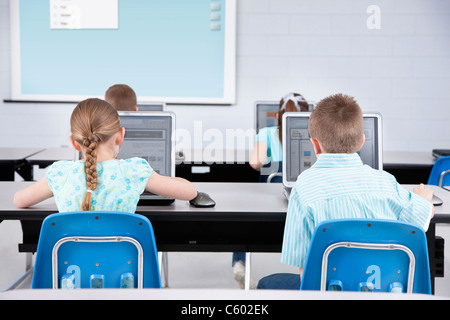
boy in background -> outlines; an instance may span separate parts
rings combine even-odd
[[[137,99],[136,95],[134,91],[130,86],[123,84],[116,84],[110,87],[109,87],[105,94],[105,100],[110,103],[114,107],[115,107],[117,111],[138,111],[137,103]]]

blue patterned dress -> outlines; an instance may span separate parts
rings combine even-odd
[[[116,211],[134,213],[136,209],[137,203],[140,195],[144,190],[148,180],[153,171],[148,162],[141,158],[136,157],[124,160],[110,160],[97,163],[97,187],[92,194],[92,211]],[[81,204],[87,190],[87,186],[84,161],[59,161],[52,164],[45,175],[49,186],[53,193],[59,212],[67,212],[80,210]]]

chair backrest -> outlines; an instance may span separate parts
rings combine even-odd
[[[317,226],[310,244],[301,283],[301,290],[315,290],[397,292],[402,292],[431,294],[431,285],[428,252],[425,233],[421,228],[408,223],[390,220],[362,219],[326,220]]]
[[[261,168],[259,182],[267,183],[281,183],[282,181],[282,163],[281,161],[279,162],[271,162],[265,165]]]
[[[157,250],[152,225],[146,217],[136,214],[117,212],[84,211],[83,212],[58,213],[50,215],[43,221],[39,239],[32,283],[32,288],[99,288],[123,288],[127,287],[142,288],[161,288]]]
[[[450,156],[444,156],[436,159],[436,161],[432,168],[427,184],[432,185],[436,185],[441,187],[448,186],[450,185]]]

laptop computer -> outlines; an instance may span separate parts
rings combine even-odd
[[[298,176],[305,170],[309,168],[316,162],[316,156],[310,138],[308,130],[308,122],[310,113],[296,113],[285,113],[283,116],[283,176],[284,194],[287,200],[289,199],[292,188],[296,181]],[[381,122],[382,118],[379,113],[364,113],[363,116],[364,125],[365,143],[359,152],[362,162],[370,166],[375,169],[382,170],[383,163],[382,160],[382,126]],[[436,206],[442,205],[444,201],[435,195],[433,195],[432,203]]]
[[[255,101],[255,127],[257,134],[260,129],[266,127],[277,126],[278,124],[276,117],[279,109],[279,101]],[[309,107],[309,111],[312,111],[315,105],[315,102],[308,102]]]
[[[290,192],[296,181],[298,176],[305,170],[311,167],[317,160],[310,138],[308,130],[308,121],[311,113],[301,112],[288,113],[283,114],[283,176],[284,194],[288,200]],[[364,113],[363,116],[364,125],[365,143],[359,152],[362,162],[376,169],[382,170],[382,156],[381,115],[377,113]]]
[[[438,158],[444,156],[450,156],[450,149],[433,149],[432,152],[432,154],[434,158]]]
[[[119,111],[121,124],[125,129],[125,136],[118,155],[117,159],[125,159],[133,157],[140,157],[148,161],[151,167],[158,173],[162,175],[175,177],[175,152],[174,148],[175,114],[167,112],[129,111]],[[145,191],[140,197],[138,205],[163,205],[172,203],[175,200],[168,198]]]
[[[266,127],[276,126],[278,125],[276,117],[279,107],[279,101],[255,101],[255,128],[258,133],[260,129]]]
[[[153,111],[151,112],[160,111],[165,111],[165,103],[163,102],[153,102],[151,103],[142,103],[137,105],[138,109],[138,111]]]

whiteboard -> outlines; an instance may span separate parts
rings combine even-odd
[[[135,90],[139,103],[155,101],[170,103],[205,104],[235,104],[236,34],[236,0],[18,0],[10,0],[11,18],[11,72],[12,85],[11,100],[53,101],[79,101],[89,97],[102,97],[109,86],[119,83],[127,84]]]

